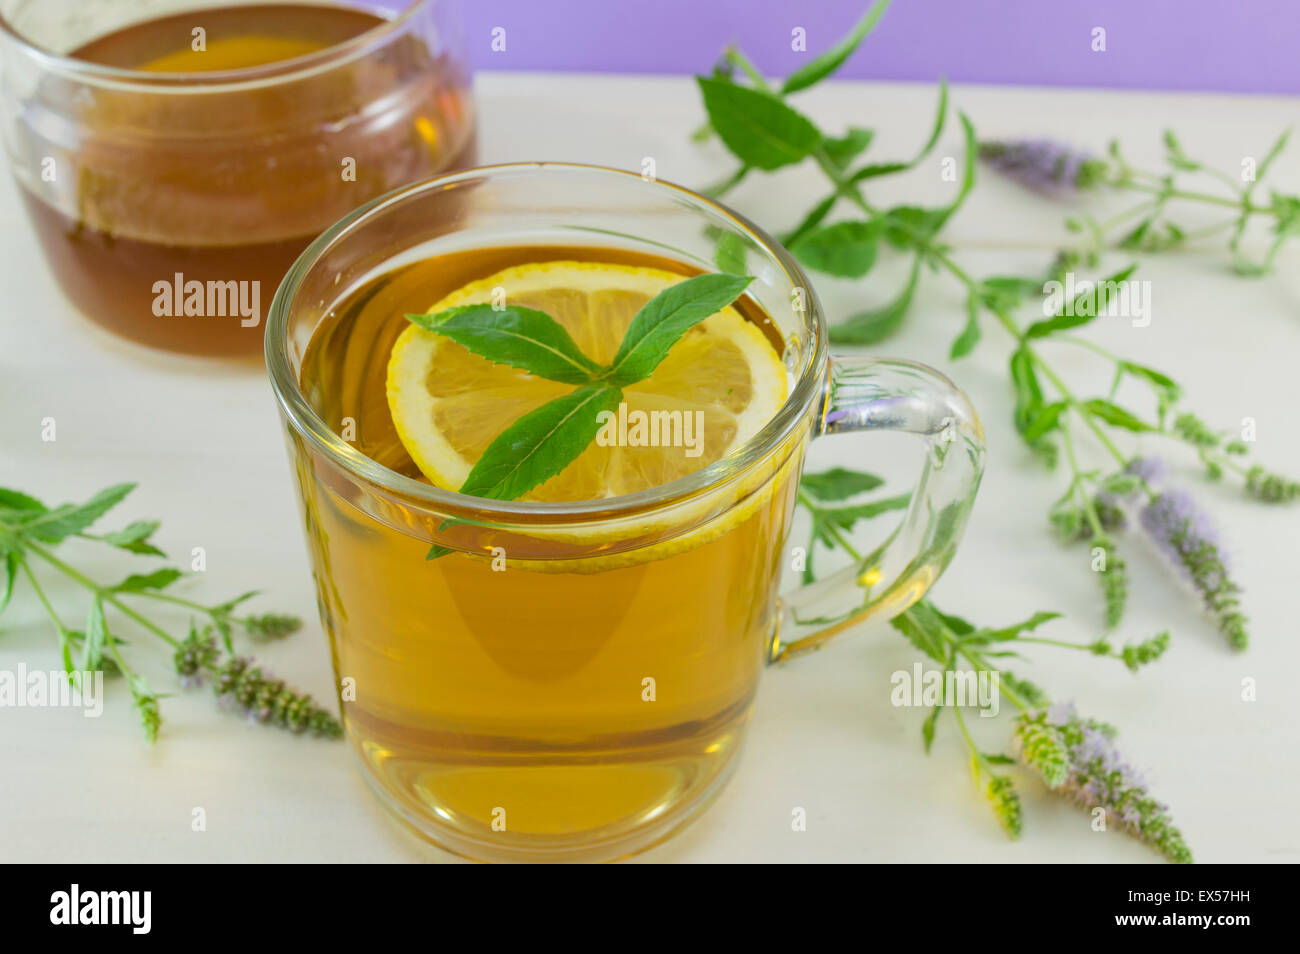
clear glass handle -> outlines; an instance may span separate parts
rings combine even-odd
[[[891,617],[911,606],[927,592],[951,560],[964,529],[983,470],[985,445],[982,427],[966,396],[938,371],[918,363],[870,358],[832,358],[820,411],[812,436],[890,430],[919,435],[926,444],[926,460],[901,523],[880,546],[848,566],[783,598],[781,620],[770,649],[769,660],[774,662],[820,648],[833,636],[876,614]]]

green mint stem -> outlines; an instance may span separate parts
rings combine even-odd
[[[72,660],[68,628],[64,624],[47,597],[44,590],[39,583],[27,560],[23,557],[19,564],[50,619],[54,623],[59,640],[61,653],[65,666],[65,671],[72,672]]]
[[[1019,636],[1017,642],[1037,644],[1073,650],[1085,651],[1092,655],[1103,656],[1108,658],[1123,659],[1122,654],[1114,652],[1099,653],[1095,651],[1095,644],[1077,643],[1040,637]]]
[[[1272,209],[1266,206],[1259,206],[1243,198],[1237,199],[1178,189],[1167,189],[1156,186],[1150,186],[1134,183],[1130,183],[1119,187],[1127,190],[1159,195],[1168,198],[1188,200],[1230,208],[1237,209],[1249,215],[1271,213]]]
[[[862,556],[838,527],[833,524],[827,524],[826,529],[836,540],[839,545],[855,560],[861,561]],[[813,514],[820,513],[825,509],[813,501],[801,487],[797,492],[798,498]]]
[[[1084,476],[1077,459],[1069,427],[1061,427],[1062,443],[1066,451],[1067,460],[1071,469],[1072,483],[1076,499],[1079,504],[1092,531],[1093,539],[1105,539],[1106,535],[1092,497],[1083,487]]]
[[[960,706],[953,706],[951,708],[961,735],[971,755],[971,761],[972,773],[976,782],[979,782],[981,766],[986,765],[986,760],[973,739],[968,728]]]
[[[100,585],[61,560],[36,543],[28,541],[25,544],[28,549],[73,580],[89,590],[149,631],[174,647],[178,647],[180,643],[163,629],[125,604],[109,589]]]
[[[214,619],[224,617],[243,626],[250,616],[234,616],[222,611],[222,604],[207,605],[173,595],[150,590],[132,591],[131,596],[162,602],[194,610]]]

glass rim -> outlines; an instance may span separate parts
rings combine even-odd
[[[273,392],[290,425],[333,464],[380,487],[440,510],[472,510],[490,517],[522,518],[538,516],[610,519],[672,503],[721,486],[744,475],[789,436],[822,389],[821,372],[827,360],[827,343],[820,305],[803,269],[769,233],[727,206],[684,187],[658,179],[648,183],[640,173],[595,164],[537,161],[480,166],[430,178],[395,189],[357,208],[324,231],[300,255],[278,287],[270,306],[265,331],[265,361]],[[693,473],[646,490],[595,500],[545,502],[516,500],[504,501],[466,495],[400,474],[366,456],[335,433],[314,410],[302,391],[287,354],[290,306],[304,277],[324,252],[364,222],[414,194],[438,191],[477,178],[546,174],[550,172],[579,173],[659,187],[725,217],[776,261],[794,286],[805,290],[803,325],[811,341],[794,384],[777,413],[744,445],[717,461]]]
[[[447,0],[410,0],[406,8],[396,15],[355,36],[312,53],[256,66],[204,72],[153,72],[99,64],[60,54],[36,45],[18,31],[4,14],[0,12],[0,37],[8,38],[44,69],[52,73],[119,88],[180,93],[228,92],[291,81],[331,68],[338,63],[369,51],[399,29],[421,9]]]

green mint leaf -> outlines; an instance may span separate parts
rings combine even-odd
[[[29,515],[43,513],[48,509],[38,500],[21,492],[5,488],[0,488],[0,511],[13,511],[23,515]]]
[[[865,311],[852,316],[841,323],[831,328],[829,334],[831,341],[843,344],[869,344],[882,340],[897,331],[909,310],[918,281],[921,259],[919,255],[914,259],[907,284],[894,300],[879,308]]]
[[[872,164],[859,168],[850,177],[850,183],[856,183],[870,178],[902,172],[915,167],[931,153],[937,144],[946,124],[948,108],[948,90],[946,79],[941,78],[936,114],[929,137],[915,156],[911,160]]]
[[[904,162],[888,162],[871,164],[861,167],[853,173],[849,181],[855,184],[870,178],[897,173],[911,168],[911,164]]]
[[[1028,424],[1024,432],[1025,439],[1031,443],[1035,442],[1056,428],[1062,415],[1069,406],[1066,402],[1058,401],[1041,407]]]
[[[1158,212],[1141,221],[1136,227],[1117,242],[1118,247],[1128,250],[1150,251],[1165,251],[1182,245],[1186,239],[1186,232],[1172,221],[1160,221]],[[1160,231],[1161,225],[1165,231]]]
[[[1043,394],[1034,366],[1032,357],[1026,348],[1020,347],[1012,355],[1009,362],[1009,367],[1013,385],[1016,393],[1016,403],[1014,413],[1014,421],[1017,431],[1024,435],[1044,405]]]
[[[125,529],[102,536],[102,541],[136,554],[145,555],[165,556],[166,555],[148,540],[160,526],[159,521],[138,521],[130,524]]]
[[[967,321],[962,331],[952,344],[950,348],[949,358],[954,361],[966,356],[974,350],[981,338],[981,332],[979,320],[981,302],[977,292],[972,292],[967,298]]]
[[[1121,361],[1118,366],[1120,371],[1147,381],[1152,387],[1170,403],[1177,401],[1181,394],[1181,389],[1177,383],[1166,375],[1149,367],[1126,361]]]
[[[940,228],[960,208],[974,187],[976,164],[978,153],[978,143],[973,125],[965,113],[959,113],[959,120],[962,126],[964,142],[964,157],[963,176],[958,193],[951,203],[945,207],[939,223]]]
[[[799,485],[813,496],[822,501],[841,501],[862,493],[878,488],[884,484],[884,479],[870,473],[855,471],[840,467],[835,467],[821,472],[804,474]]]
[[[732,304],[752,281],[751,277],[720,274],[704,274],[682,281],[662,291],[640,309],[628,328],[606,375],[607,380],[618,387],[623,387],[649,377],[675,344],[691,327]]]
[[[258,595],[262,591],[256,590],[252,590],[243,593],[234,598],[223,603],[218,606],[213,608],[214,615],[223,616],[228,616],[240,605],[250,599]]]
[[[571,384],[587,384],[601,372],[600,366],[583,354],[566,329],[544,311],[510,305],[499,310],[485,303],[452,308],[435,314],[405,316],[415,325],[448,338],[490,361],[519,368],[539,377]]]
[[[67,504],[48,510],[23,524],[23,533],[41,542],[57,543],[69,536],[77,534],[86,529],[129,494],[135,487],[135,483],[125,483],[112,486],[98,493],[87,502],[79,505]]]
[[[1163,140],[1167,150],[1167,160],[1173,168],[1183,171],[1196,171],[1202,168],[1201,164],[1194,161],[1186,154],[1175,133],[1171,130],[1165,130],[1163,134]]]
[[[1136,227],[1124,235],[1117,243],[1118,247],[1128,250],[1141,250],[1145,248],[1148,234],[1156,221],[1156,217],[1146,217]]]
[[[822,520],[842,530],[851,530],[859,521],[871,519],[884,513],[906,508],[910,500],[910,493],[857,505],[822,509],[818,515]]]
[[[927,603],[934,613],[952,633],[958,636],[965,636],[975,631],[975,626],[963,618],[944,613],[931,603]]]
[[[991,641],[1002,641],[1014,639],[1024,633],[1031,632],[1041,625],[1052,620],[1061,618],[1061,613],[1046,611],[1040,611],[1034,613],[1030,618],[1003,628],[986,631],[987,638]]]
[[[929,137],[921,149],[908,165],[913,166],[917,165],[932,152],[939,140],[946,123],[949,99],[949,92],[946,78],[941,77],[936,113]]]
[[[162,590],[184,576],[180,570],[172,568],[163,568],[147,574],[132,574],[110,588],[113,592],[124,593],[141,592],[147,590]]]
[[[759,169],[772,170],[801,161],[821,143],[821,134],[808,119],[773,96],[763,92],[729,82],[703,77],[697,77],[710,122],[727,148],[743,162]]]
[[[1146,423],[1130,412],[1108,401],[1100,399],[1093,399],[1083,403],[1087,411],[1111,425],[1135,432],[1153,431],[1157,429]]]
[[[781,87],[782,94],[789,94],[810,87],[835,72],[854,52],[879,21],[889,6],[889,0],[878,0],[862,16],[851,31],[830,48],[790,75]]]
[[[946,642],[942,634],[942,622],[929,604],[920,602],[889,621],[890,625],[899,632],[917,649],[926,655],[942,664],[947,665]]]
[[[1063,304],[1054,317],[1035,322],[1024,331],[1027,338],[1040,338],[1059,331],[1081,326],[1090,322],[1107,307],[1112,296],[1117,293],[1119,283],[1127,280],[1136,269],[1136,264],[1092,284],[1091,288],[1078,294],[1069,305]]]
[[[860,278],[867,274],[875,263],[882,229],[881,222],[877,219],[868,221],[845,221],[807,231],[790,249],[809,268],[832,275],[848,278]]]
[[[600,429],[599,412],[615,410],[622,399],[621,389],[609,384],[592,384],[553,400],[520,418],[489,444],[459,490],[466,495],[503,500],[516,499],[560,472],[586,449]]]
[[[83,659],[81,668],[86,671],[94,671],[103,668],[103,651],[109,637],[101,600],[98,595],[91,603],[87,621],[83,650]]]
[[[932,707],[931,712],[923,723],[922,728],[923,744],[925,753],[929,755],[934,739],[937,720],[943,709],[942,702]]]
[[[812,209],[804,218],[796,228],[782,236],[780,240],[782,244],[789,248],[798,243],[803,236],[817,227],[828,215],[840,197],[840,193],[837,191],[829,196]]]
[[[981,281],[977,292],[982,302],[991,308],[1009,311],[1015,309],[1026,299],[1031,296],[1041,296],[1043,288],[1044,280],[1015,276],[994,276]]]
[[[868,148],[874,137],[874,130],[860,127],[850,127],[843,137],[824,137],[822,147],[832,164],[842,170],[852,163],[858,156]]]
[[[913,206],[900,206],[887,211],[883,217],[884,238],[897,249],[906,249],[926,244],[942,226],[947,217],[947,209],[930,209]]]
[[[3,555],[3,564],[4,574],[3,587],[0,591],[0,612],[4,611],[10,601],[19,565],[20,556],[17,552],[7,551]]]
[[[133,697],[133,701],[141,720],[141,725],[147,741],[151,744],[156,742],[161,726],[161,719],[158,696],[151,691],[145,678],[135,673],[127,673],[128,686]]]
[[[715,247],[714,262],[720,272],[742,276],[747,274],[746,259],[746,248],[744,240],[734,232],[723,231],[718,235]]]

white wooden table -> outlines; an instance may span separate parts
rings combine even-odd
[[[259,587],[268,594],[257,606],[294,610],[310,620],[303,632],[259,653],[262,661],[322,699],[331,696],[328,652],[317,622],[299,519],[270,390],[260,370],[155,353],[115,340],[78,316],[54,286],[11,186],[0,188],[0,483],[62,502],[125,479],[142,484],[117,517],[164,519],[159,541],[171,553],[207,549],[208,579],[187,584],[204,601]],[[165,700],[165,730],[155,748],[144,745],[124,687],[117,686],[100,720],[61,710],[0,709],[0,859],[37,861],[449,861],[399,827],[367,792],[345,745],[298,739],[217,711],[208,690]],[[1007,842],[971,785],[962,744],[948,724],[927,758],[920,747],[921,711],[890,706],[889,677],[916,657],[886,626],[874,625],[820,654],[766,674],[740,768],[724,794],[693,827],[643,858],[655,861],[1152,861],[1155,855],[1121,833],[1092,833],[1086,816],[1024,777],[1025,838]],[[1121,727],[1123,747],[1172,810],[1200,861],[1300,861],[1300,830],[1295,809],[1300,739],[1292,675],[1300,672],[1300,635],[1294,603],[1300,508],[1272,509],[1200,482],[1189,461],[1185,477],[1223,523],[1252,621],[1253,648],[1233,655],[1149,551],[1130,545],[1133,598],[1122,636],[1136,640],[1171,626],[1175,642],[1164,661],[1135,678],[1115,662],[1044,649],[1028,674],[1059,697]],[[1082,550],[1059,548],[1047,535],[1044,513],[1063,485],[1031,462],[1010,427],[1006,337],[993,327],[975,356],[950,367],[945,355],[963,317],[957,288],[937,277],[924,283],[906,329],[879,350],[937,364],[967,389],[984,416],[991,452],[983,491],[961,552],[934,594],[944,608],[986,623],[1008,622],[1039,608],[1067,613],[1052,635],[1083,642],[1097,634],[1097,593]],[[1228,274],[1220,247],[1146,261],[1154,296],[1151,326],[1097,322],[1097,341],[1169,372],[1187,387],[1189,404],[1221,428],[1255,418],[1262,462],[1300,475],[1297,431],[1300,288],[1295,255],[1284,255],[1276,276],[1252,282]],[[702,117],[693,83],[685,78],[501,74],[480,76],[483,160],[564,159],[639,169],[648,155],[662,178],[698,187],[732,168],[717,146],[687,141]],[[1298,115],[1294,100],[960,87],[953,96],[984,136],[1056,135],[1099,149],[1118,135],[1135,163],[1158,166],[1160,126],[1177,127],[1190,151],[1230,169],[1263,150]],[[974,274],[1038,270],[1063,240],[1062,210],[987,176],[946,234]],[[879,130],[873,152],[885,159],[910,155],[927,133],[935,91],[925,86],[844,83],[807,93],[802,108],[829,129],[851,122]],[[745,183],[730,199],[773,231],[787,227],[826,190],[812,166]],[[0,622],[0,669],[58,665],[54,638],[34,598],[24,589]],[[960,153],[957,129],[951,126],[930,164],[877,187],[875,202],[937,204],[953,187],[938,174],[941,157]],[[834,281],[818,285],[832,316],[888,298],[906,270],[900,261],[883,263],[866,291]],[[812,464],[850,463],[858,442],[822,442]],[[141,653],[142,667],[160,690],[173,688],[167,656]],[[1009,722],[973,720],[986,749],[1005,747]],[[1295,191],[1300,179],[1300,151],[1278,165],[1278,182]],[[123,569],[88,547],[74,555],[106,577]],[[1061,351],[1060,367],[1087,380],[1088,358]],[[1244,676],[1258,680],[1258,702],[1239,701]],[[57,441],[41,441],[42,418],[57,420]],[[191,831],[193,808],[206,809],[207,831]],[[795,807],[807,810],[807,831],[790,830]],[[910,465],[887,468],[867,463],[906,481]]]

